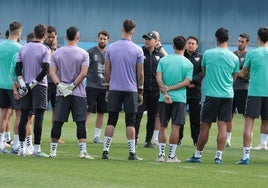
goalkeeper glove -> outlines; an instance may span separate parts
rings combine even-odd
[[[138,94],[138,106],[139,106],[143,104],[143,94]]]
[[[72,91],[76,86],[73,82],[72,84],[68,85],[67,88]]]
[[[39,83],[37,82],[39,81],[36,80],[32,81],[29,85],[29,89],[31,90]]]
[[[27,87],[21,87],[21,85],[18,89],[18,93],[20,98],[21,98],[27,95],[28,91]]]
[[[62,82],[61,82],[57,84],[57,88],[61,94],[65,97],[71,94],[72,94],[72,92],[69,88],[68,90],[68,86]]]

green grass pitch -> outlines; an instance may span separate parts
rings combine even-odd
[[[140,133],[139,145],[136,151],[138,155],[144,159],[143,161],[127,161],[128,151],[127,140],[125,135],[124,114],[121,113],[110,150],[111,159],[102,161],[101,157],[103,145],[93,144],[93,136],[95,115],[92,116],[88,130],[88,138],[87,151],[96,159],[92,160],[85,160],[79,159],[79,149],[76,138],[76,127],[70,116],[69,122],[64,124],[61,137],[66,143],[58,146],[57,153],[57,158],[53,159],[47,158],[35,158],[31,156],[21,157],[9,154],[0,154],[0,187],[50,187],[48,188],[61,187],[70,188],[76,187],[83,188],[81,187],[101,188],[105,187],[114,188],[137,188],[186,187],[266,187],[268,182],[267,177],[268,157],[268,151],[251,151],[251,163],[247,166],[241,166],[234,163],[242,157],[242,135],[244,124],[243,116],[235,115],[234,120],[234,126],[232,136],[232,147],[224,149],[223,156],[223,165],[214,165],[214,157],[216,149],[216,134],[217,136],[216,124],[213,124],[210,133],[210,138],[204,150],[202,164],[190,164],[183,161],[191,156],[195,150],[190,137],[189,124],[188,116],[185,128],[184,138],[181,145],[177,150],[177,154],[182,163],[156,163],[155,160],[159,149],[147,148],[142,147],[145,136],[145,126],[146,114],[143,118]],[[44,119],[42,141],[42,150],[49,155],[50,143],[51,117],[51,111],[46,111]],[[253,147],[259,144],[259,134],[260,120],[256,119],[254,127]],[[103,125],[102,138],[104,133],[105,125]],[[107,118],[107,114],[104,121],[106,124]]]

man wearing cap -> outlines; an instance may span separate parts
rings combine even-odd
[[[154,146],[151,142],[152,137],[154,132],[155,122],[155,118],[158,113],[159,88],[156,79],[156,71],[159,60],[164,56],[159,52],[159,49],[155,48],[157,41],[157,36],[152,32],[150,32],[144,35],[143,36],[143,37],[145,41],[144,46],[142,46],[142,47],[144,54],[144,82],[143,103],[138,108],[138,112],[136,116],[135,125],[136,134],[135,136],[136,140],[136,144],[137,144],[138,136],[139,132],[140,124],[143,114],[143,112],[147,110],[146,136],[144,146],[146,148],[153,148]]]

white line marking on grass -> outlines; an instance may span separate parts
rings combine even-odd
[[[146,163],[156,165],[160,165],[166,163],[164,162],[144,162]]]
[[[198,169],[196,167],[192,166],[181,166],[182,168],[191,169]]]
[[[260,175],[256,177],[264,178],[267,178],[268,176],[266,175]]]
[[[232,171],[220,170],[219,172],[227,174],[239,174],[236,172]]]

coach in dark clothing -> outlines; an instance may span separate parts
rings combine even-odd
[[[192,62],[194,68],[193,71],[193,78],[190,85],[187,88],[187,102],[189,109],[190,125],[191,133],[191,137],[193,141],[193,144],[196,145],[197,143],[199,133],[200,129],[200,121],[201,99],[201,83],[203,76],[201,64],[202,60],[202,54],[198,52],[197,53],[198,44],[198,40],[197,38],[193,36],[189,36],[187,39],[187,46],[184,55],[187,58]],[[180,139],[182,139],[183,135],[183,126],[180,132]]]
[[[143,114],[143,112],[147,110],[146,136],[144,147],[145,147],[149,148],[154,147],[151,141],[153,135],[155,124],[155,118],[158,113],[158,109],[159,91],[158,85],[156,81],[156,71],[159,60],[164,56],[155,47],[157,41],[157,37],[154,33],[151,32],[143,36],[144,40],[145,38],[145,44],[142,48],[144,53],[144,87],[143,100],[143,104],[138,107],[138,112],[136,116],[135,124],[136,136],[136,143],[137,141],[139,132],[140,124]]]

